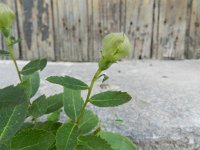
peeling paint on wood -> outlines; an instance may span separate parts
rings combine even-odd
[[[112,32],[123,32],[127,34],[130,39],[133,48],[133,52],[131,58],[140,59],[150,58],[157,59],[169,59],[200,58],[200,45],[199,41],[200,35],[200,10],[199,12],[200,2],[196,0],[113,0],[31,0],[0,0],[0,2],[5,2],[17,12],[17,18],[13,28],[13,32],[17,37],[21,37],[24,40],[19,44],[15,45],[16,52],[16,57],[22,59],[31,59],[41,57],[46,57],[50,60],[63,61],[97,61],[101,52],[102,40],[105,35]],[[5,46],[0,36],[0,47],[4,48]]]
[[[55,60],[54,47],[54,41],[53,24],[51,0],[36,0],[38,1],[30,0],[31,1],[23,0],[17,0],[17,6],[19,22],[18,27],[19,25],[19,32],[21,33],[21,37],[22,37],[26,38],[22,41],[22,49],[21,47],[22,54],[22,58],[25,59],[34,59],[40,57],[46,57],[50,60]]]

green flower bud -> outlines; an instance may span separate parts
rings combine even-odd
[[[9,36],[7,35],[11,33],[9,33],[10,31],[10,29],[9,29],[13,22],[15,17],[15,14],[11,8],[6,5],[2,3],[0,3],[0,29],[3,33],[5,36]]]
[[[101,70],[104,70],[111,66],[114,63],[128,56],[131,52],[131,45],[129,40],[127,36],[123,33],[112,33],[104,37],[103,42],[103,46],[102,55],[99,62],[99,66]]]

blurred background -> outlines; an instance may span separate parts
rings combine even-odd
[[[76,62],[95,61],[98,59],[100,53],[102,38],[107,34],[111,32],[124,32],[129,37],[133,47],[133,52],[130,59],[196,59],[200,58],[200,8],[199,10],[200,0],[0,0],[2,2],[6,3],[16,11],[16,21],[13,27],[13,35],[14,35],[22,39],[21,43],[15,46],[15,51],[17,59],[27,60],[40,57],[46,57],[52,61],[72,61]],[[0,39],[0,48],[4,48],[5,45],[1,36]]]

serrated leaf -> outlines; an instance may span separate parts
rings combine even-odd
[[[52,77],[48,77],[47,80],[48,81],[52,83],[61,85],[67,88],[75,90],[85,90],[89,88],[88,85],[80,80],[77,79],[69,76],[63,76],[65,77],[59,76],[50,76]]]
[[[41,71],[46,67],[47,63],[47,59],[36,59],[38,60],[34,60],[30,62],[25,66],[23,68],[21,72],[22,75],[29,75],[34,73],[35,72],[40,70]]]
[[[47,109],[48,103],[46,100],[46,99],[45,95],[43,95],[39,97],[35,100],[33,102],[29,108],[29,114],[36,118],[40,117],[40,116],[44,115]]]
[[[82,98],[81,95],[81,91],[77,90],[67,89],[69,88],[64,88],[64,93],[63,100],[64,110],[65,112],[73,121],[77,121],[77,119],[80,113],[82,106],[83,108],[83,103],[84,103]]]
[[[0,56],[9,56],[11,54],[9,52],[4,50],[0,50]]]
[[[0,90],[0,110],[3,106],[3,108],[10,106],[11,105],[17,106],[16,105],[23,103],[28,101],[27,100],[29,99],[29,90],[27,89],[28,87],[28,82],[24,82],[22,83],[21,83],[16,86],[11,86],[1,89]]]
[[[97,115],[93,114],[93,112],[89,110],[85,110],[83,115],[79,122],[79,129],[81,132],[81,133],[85,134],[83,133],[87,133],[94,129],[98,124],[99,120]]]
[[[31,92],[30,97],[33,97],[35,95],[39,88],[40,84],[40,77],[38,72],[35,72],[35,73],[28,75],[22,76],[23,81],[28,80],[30,83],[30,94]]]
[[[0,111],[0,123],[1,121],[0,128],[0,143],[2,143],[12,138],[16,132],[20,129],[23,124],[26,117],[28,106],[28,104],[26,103],[18,105],[16,107],[10,106],[11,107],[1,108]]]
[[[17,133],[15,137],[12,140],[11,145],[11,149],[14,150],[48,150],[49,146],[50,148],[53,143],[54,143],[55,139],[54,135],[51,133],[47,131],[38,129],[26,129]]]
[[[105,140],[100,138],[100,137],[92,135],[88,135],[90,136],[82,136],[78,138],[78,140],[79,142],[76,150],[113,150],[110,146]]]
[[[136,145],[131,142],[128,138],[116,133],[107,132],[101,131],[99,134],[101,138],[105,139],[111,146],[114,150],[137,150]]]
[[[54,112],[58,110],[62,107],[63,107],[63,93],[59,93],[61,94],[57,94],[46,98],[46,100],[48,103],[48,105],[46,113],[47,114]]]
[[[125,103],[126,103],[131,100],[131,96],[128,93],[119,91],[106,91],[108,92],[103,92],[95,95],[90,98],[90,101],[93,105],[101,107],[112,107],[124,104]]]
[[[78,128],[77,125],[70,122],[68,123],[66,123],[61,126],[58,130],[56,136],[56,146],[57,150],[74,150],[75,147],[77,143],[77,138],[79,134],[78,132]]]
[[[49,121],[55,122],[59,121],[60,117],[60,113],[63,111],[60,109],[50,114],[47,119]]]

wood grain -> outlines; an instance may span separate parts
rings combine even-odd
[[[0,1],[8,4],[16,13],[16,20],[13,26],[13,33],[16,37],[24,39],[22,42],[14,47],[17,59],[32,59],[40,57],[46,57],[50,60],[61,61],[76,61],[80,62],[89,61],[98,61],[101,51],[103,36],[112,32],[124,32],[130,39],[133,50],[130,59],[195,59],[200,58],[200,44],[199,40],[200,36],[200,4],[199,0],[108,0],[24,0],[0,0]],[[0,39],[0,48],[5,48],[5,45],[1,36]]]

